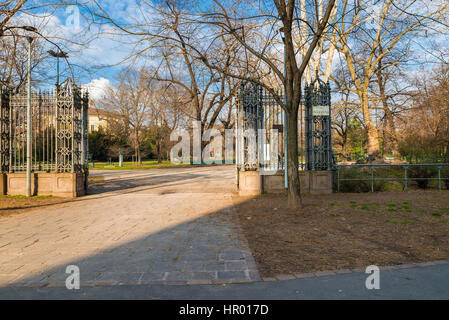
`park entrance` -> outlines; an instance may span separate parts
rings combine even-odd
[[[88,143],[87,116],[89,99],[88,94],[69,80],[52,90],[27,92],[26,91],[14,92],[8,89],[2,89],[0,103],[1,107],[0,120],[1,139],[0,148],[1,155],[0,162],[1,173],[0,190],[1,194],[16,195],[26,194],[26,173],[29,158],[31,165],[32,195],[51,195],[75,197],[84,194],[87,186],[88,167],[87,163]],[[27,113],[28,105],[31,109],[31,121],[27,122]]]

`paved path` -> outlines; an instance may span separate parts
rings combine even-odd
[[[232,193],[236,191],[235,166],[215,166],[213,167],[180,168],[122,171],[106,171],[92,170],[89,174],[93,177],[99,176],[104,177],[106,182],[103,187],[98,187],[94,188],[94,192],[131,193],[157,194],[161,195],[173,193],[214,193],[219,194],[228,193]]]
[[[244,282],[260,279],[254,261],[244,239],[239,239],[238,232],[227,216],[233,209],[232,193],[235,189],[233,167],[207,167],[186,169],[170,169],[124,172],[91,172],[95,176],[106,176],[104,185],[93,188],[94,194],[73,202],[0,218],[0,286],[65,286],[67,265],[75,265],[80,268],[82,285],[151,284],[188,284]]]
[[[260,300],[273,299],[277,300],[284,299],[292,300],[307,299],[445,299],[449,299],[449,264],[398,270],[388,270],[380,272],[380,290],[367,290],[365,286],[366,274],[362,273],[345,274],[315,278],[272,282],[259,282],[247,284],[237,284],[214,286],[210,285],[192,286],[162,286],[158,285],[148,286],[123,286],[83,287],[78,291],[70,291],[64,288],[31,288],[27,287],[11,288],[0,288],[0,299],[143,299],[186,299],[203,300],[216,299],[245,300],[249,299]]]

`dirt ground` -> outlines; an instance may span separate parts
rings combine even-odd
[[[0,218],[15,214],[20,214],[41,207],[49,206],[57,204],[67,203],[73,200],[66,198],[50,197],[35,197],[31,198],[21,197],[14,197],[0,196]]]
[[[363,194],[335,194],[323,196],[305,196],[303,200],[304,206],[301,211],[293,212],[286,209],[286,196],[266,195],[253,199],[244,199],[236,197],[236,218],[248,241],[262,276],[267,277],[283,274],[290,274],[356,268],[365,268],[370,265],[383,266],[449,259],[449,192],[434,192],[385,193]]]

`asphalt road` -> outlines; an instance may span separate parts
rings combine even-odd
[[[398,270],[391,270],[381,271],[380,278],[380,290],[366,290],[365,282],[368,275],[363,273],[344,274],[317,278],[291,280],[272,282],[262,282],[214,286],[210,285],[156,286],[122,286],[82,287],[76,291],[70,291],[64,288],[46,288],[12,287],[0,288],[0,299],[156,299],[219,300],[223,299],[236,300],[274,300],[341,299],[432,299],[445,300],[449,299],[449,264]]]

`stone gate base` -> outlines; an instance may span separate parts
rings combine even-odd
[[[260,175],[260,172],[256,171],[239,171],[239,194],[242,196],[250,196],[259,195],[263,193],[275,194],[276,193],[286,193],[286,190],[284,186],[284,172],[280,172],[275,175]],[[330,194],[333,192],[333,171],[299,171],[301,194],[313,194],[315,195]]]
[[[263,193],[263,181],[259,171],[239,171],[239,196],[252,196],[259,195]]]
[[[81,173],[33,173],[31,177],[32,191],[32,196],[40,196],[49,195],[57,197],[62,197],[73,198],[82,196],[86,194],[84,179],[84,175]],[[6,173],[0,174],[0,194],[13,196],[26,194],[26,173]]]

